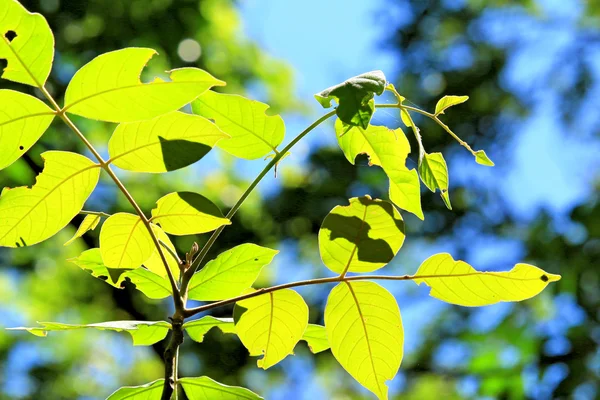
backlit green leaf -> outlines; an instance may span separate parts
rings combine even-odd
[[[42,154],[44,161],[44,168],[32,188],[22,187],[11,189],[5,187],[0,198],[0,246],[15,247],[33,245],[49,238],[66,226],[81,210],[84,203],[95,187],[98,181],[100,170],[100,166],[83,156],[74,153],[59,151],[48,151]]]
[[[258,276],[263,267],[270,263],[278,251],[248,243],[235,247],[222,253],[215,259],[208,262],[205,267],[194,275],[189,284],[188,297],[193,300],[208,301],[215,301],[238,296],[245,290],[251,287]]]
[[[448,171],[446,163],[442,153],[437,152],[432,154],[424,153],[419,164],[419,172],[421,179],[427,188],[434,192],[438,189],[440,190],[442,199],[443,199],[448,209],[452,209],[448,193],[449,184]]]
[[[139,386],[127,386],[119,389],[109,396],[106,400],[159,400],[162,394],[164,383],[164,379],[160,379],[147,384]]]
[[[143,264],[149,270],[160,276],[167,277],[168,275],[161,257],[155,245],[152,254]],[[175,279],[179,279],[180,269],[178,261],[161,245],[162,252],[166,259],[170,269]],[[167,245],[173,253],[176,253],[176,249],[168,236],[160,227],[153,225],[154,232],[157,237],[157,239]]]
[[[435,115],[443,114],[446,109],[452,106],[460,104],[465,102],[470,98],[467,96],[460,96],[448,95],[450,96],[445,96],[437,102],[435,110]]]
[[[65,95],[65,110],[70,113],[93,119],[112,122],[128,122],[146,120],[180,109],[213,86],[223,86],[224,83],[203,70],[192,68],[184,68],[170,71],[170,83],[159,79],[149,83],[141,83],[140,78],[141,71],[156,51],[148,48],[127,48],[100,55],[81,68],[74,76],[68,86]]]
[[[424,218],[421,206],[419,177],[416,170],[406,168],[406,158],[410,152],[410,145],[405,135],[401,129],[392,130],[384,126],[370,126],[366,129],[345,125],[340,119],[334,124],[339,145],[347,158],[353,165],[358,154],[368,154],[371,165],[381,166],[388,177],[390,182],[390,199],[399,207],[414,214],[421,219]]]
[[[154,243],[147,229],[140,218],[136,215],[125,213],[117,213],[108,218],[103,225],[100,234],[100,249],[104,263],[108,268],[119,268],[130,269],[137,268],[143,264],[152,254],[155,248]]]
[[[403,355],[404,333],[399,308],[393,296],[386,289],[373,282],[365,281],[347,282],[339,283],[330,293],[325,310],[325,326],[333,355],[338,361],[359,383],[382,399],[388,399],[388,389],[385,382],[394,378],[400,366]]]
[[[50,72],[54,55],[54,38],[51,30],[46,20],[42,15],[35,13],[29,13],[17,0],[0,0],[0,59],[7,59],[7,66],[2,74],[2,78],[40,88],[44,85]],[[8,40],[6,35],[9,31],[17,35],[12,40]]]
[[[87,232],[93,230],[97,227],[101,220],[101,215],[90,214],[86,215],[73,237],[64,244],[65,247],[73,243],[76,239],[81,237]]]
[[[257,400],[264,399],[248,389],[240,387],[224,385],[205,376],[204,377],[190,378],[180,378],[178,381],[182,386],[188,399],[193,400]]]
[[[320,325],[308,324],[305,332],[301,339],[302,340],[306,341],[312,353],[316,354],[320,352],[324,351],[330,348],[325,327]]]
[[[54,118],[54,112],[44,103],[34,97],[11,90],[0,90],[0,104],[2,104],[2,111],[0,115],[0,170],[10,165],[24,154],[37,141],[50,125]]]
[[[111,162],[118,167],[129,171],[159,173],[176,170],[192,164],[204,157],[219,140],[230,137],[223,132],[214,124],[203,117],[179,112],[174,112],[146,121],[119,124],[111,137],[108,147]]]
[[[375,94],[381,95],[385,89],[386,85],[386,79],[382,71],[372,71],[351,78],[339,84],[326,89],[315,95],[315,99],[325,108],[331,107],[332,100],[335,100],[338,104],[336,111],[338,118],[345,123],[352,126],[358,126],[366,129],[368,126],[374,111],[374,104],[373,99]]]
[[[494,304],[500,302],[521,301],[535,296],[545,289],[549,283],[560,280],[561,276],[548,273],[532,265],[526,264],[516,264],[509,272],[478,272],[470,265],[462,261],[455,261],[450,254],[442,253],[433,256],[424,261],[415,275],[423,277],[414,279],[417,284],[424,283],[431,287],[430,295],[443,301],[454,304],[465,306],[480,306]]]
[[[221,226],[232,224],[228,219],[224,217],[218,207],[208,199],[199,194],[191,192],[174,192],[163,197],[157,201],[157,207],[152,210],[152,221],[159,224],[165,232],[175,235],[187,235],[198,234],[213,231]]]
[[[318,234],[320,254],[324,264],[331,270],[337,273],[354,272],[369,272],[379,269],[391,261],[402,245],[405,239],[404,228],[404,223],[400,214],[389,202],[377,199],[373,200],[368,196],[357,198],[351,198],[349,206],[337,206],[327,215]]]
[[[234,311],[234,316],[237,316],[235,325],[236,331],[242,342],[252,356],[265,355],[257,363],[258,367],[266,369],[276,364],[292,353],[296,344],[301,338],[308,324],[308,307],[301,296],[290,288],[277,291],[268,293],[237,302]]]
[[[189,321],[184,323],[183,327],[186,331],[192,340],[200,343],[204,341],[204,336],[213,328],[217,327],[224,333],[236,333],[233,318],[218,318],[210,316],[206,316],[196,320]]]
[[[271,152],[275,152],[278,145],[282,142],[285,132],[284,120],[278,115],[269,116],[264,113],[270,107],[263,103],[245,98],[237,95],[220,94],[209,90],[192,103],[193,112],[204,117],[214,120],[219,128],[232,137],[218,142],[218,147],[237,157],[251,160],[263,157]]]
[[[475,152],[476,162],[481,165],[488,166],[493,166],[495,165],[493,161],[488,157],[484,150],[479,150]]]
[[[151,345],[160,341],[165,338],[171,326],[167,321],[112,321],[92,324],[68,324],[52,322],[37,322],[41,326],[28,328],[21,327],[8,329],[13,330],[25,330],[37,336],[46,337],[49,331],[61,331],[81,329],[90,329],[107,330],[121,332],[128,332],[132,337],[134,346],[144,346]]]

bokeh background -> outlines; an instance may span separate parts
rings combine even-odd
[[[288,141],[323,112],[311,95],[358,73],[381,68],[404,96],[420,107],[431,109],[443,94],[469,95],[471,100],[446,112],[445,121],[476,149],[483,148],[496,163],[494,168],[483,167],[437,126],[417,117],[428,151],[443,151],[449,164],[453,211],[446,210],[440,197],[422,189],[425,222],[405,213],[408,237],[398,256],[384,271],[391,274],[412,273],[431,253],[447,251],[481,269],[506,269],[523,260],[564,278],[530,301],[471,309],[443,304],[427,295],[428,290],[408,282],[385,284],[399,300],[406,336],[404,361],[399,374],[389,385],[392,399],[597,399],[600,395],[600,30],[600,2],[593,0],[304,0],[300,1],[168,0],[24,0],[27,9],[44,13],[55,33],[57,54],[48,89],[60,98],[75,70],[100,53],[129,46],[149,46],[159,51],[144,75],[148,79],[174,67],[199,66],[228,82],[225,92],[241,93],[268,103],[286,119]],[[352,167],[337,147],[331,121],[311,133],[282,163],[278,177],[267,176],[224,232],[210,256],[244,242],[253,242],[282,251],[259,279],[260,286],[329,274],[319,259],[316,234],[328,210],[354,196],[366,193],[386,199],[387,181],[382,171],[362,159]],[[122,385],[139,385],[161,377],[163,344],[134,349],[127,334],[89,331],[54,333],[44,339],[0,329],[0,399],[102,399]],[[116,290],[64,260],[98,244],[97,231],[64,248],[79,219],[46,243],[16,250],[0,249],[0,327],[28,326],[38,321],[85,323],[123,319],[161,320],[171,313],[170,300],[150,301],[130,287]],[[186,340],[182,349],[180,373],[186,376],[206,375],[225,383],[247,386],[269,399],[371,399],[326,352],[313,356],[302,342],[295,353],[267,372],[260,370],[236,337],[212,331],[202,345]],[[227,211],[266,162],[235,160],[217,149],[196,165],[163,175],[119,173],[146,212],[164,194],[177,190],[199,191]],[[43,166],[39,154],[49,148],[85,152],[79,141],[57,120],[25,157],[0,173],[0,186],[31,185]],[[131,208],[105,175],[85,209],[112,212]],[[298,289],[309,303],[311,322],[320,323],[329,285]],[[113,125],[79,120],[78,125],[104,154]],[[396,111],[378,110],[373,122],[401,126]],[[181,253],[195,240],[202,244],[207,236],[175,238]],[[31,89],[0,80],[0,86],[34,93]],[[229,316],[231,309],[217,309],[216,316]],[[416,167],[414,152],[408,165]],[[378,102],[393,102],[385,95]]]

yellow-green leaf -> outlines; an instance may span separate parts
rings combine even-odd
[[[488,166],[493,166],[495,165],[493,161],[488,157],[484,150],[479,150],[475,152],[475,154],[476,162],[481,165]]]
[[[455,261],[450,254],[441,253],[430,257],[422,263],[417,272],[414,281],[418,284],[424,283],[431,287],[430,295],[443,301],[454,304],[465,306],[480,306],[494,304],[500,302],[513,302],[528,299],[540,293],[549,283],[560,280],[560,275],[550,274],[532,265],[519,263],[515,265],[509,272],[479,272],[463,261]]]
[[[106,400],[159,400],[163,391],[164,379],[160,379],[140,386],[126,386],[120,388],[109,396]]]
[[[269,106],[263,103],[245,98],[241,96],[222,94],[208,91],[192,103],[194,113],[213,120],[219,128],[232,137],[221,141],[216,145],[231,154],[237,157],[251,160],[263,157],[277,148],[284,138],[285,130],[283,119],[278,115],[270,116],[265,114]]]
[[[242,387],[230,386],[217,382],[205,376],[204,377],[190,378],[182,378],[178,379],[185,392],[188,399],[193,400],[259,400],[263,398],[248,389]]]
[[[41,136],[47,129],[53,120],[55,113],[44,103],[34,97],[25,94],[10,90],[0,90],[0,104],[2,104],[2,111],[0,115],[0,170],[10,165],[24,154]]]
[[[217,327],[224,333],[230,333],[235,334],[235,326],[232,318],[218,318],[210,316],[206,316],[196,320],[189,321],[184,323],[183,328],[187,332],[191,339],[199,343],[203,342],[205,336],[212,328]]]
[[[364,196],[359,198],[351,198],[349,206],[336,206],[327,216],[324,220],[318,235],[320,253],[323,263],[331,270],[337,273],[354,272],[369,272],[379,269],[391,261],[402,245],[405,239],[404,228],[404,223],[398,210],[389,202]]]
[[[65,247],[73,243],[76,239],[81,237],[87,232],[93,230],[97,227],[101,220],[101,216],[96,214],[90,214],[86,215],[73,237],[64,244]]]
[[[421,179],[427,188],[434,192],[439,189],[442,198],[448,209],[452,209],[448,193],[449,184],[448,171],[446,163],[442,153],[437,152],[432,154],[424,153],[419,164],[419,172]]]
[[[29,13],[17,0],[0,0],[0,59],[7,59],[7,66],[2,74],[2,78],[40,88],[45,84],[50,72],[54,55],[54,38],[51,30],[45,18],[37,13]],[[5,35],[10,31],[17,35],[10,41]]]
[[[229,136],[220,130],[215,124],[200,116],[177,112],[172,112],[147,121],[130,122],[118,125],[109,142],[108,148],[111,162],[118,167],[129,171],[158,173],[176,170],[192,164],[204,157],[218,141]]]
[[[301,340],[306,341],[312,353],[316,354],[320,352],[324,351],[330,348],[328,340],[326,331],[324,326],[312,324],[308,324],[308,325]]]
[[[208,199],[199,194],[191,192],[174,192],[163,197],[157,201],[157,207],[152,210],[152,221],[159,224],[165,232],[175,235],[187,235],[198,234],[213,231],[221,226],[232,224],[228,219],[224,217],[218,207]]]
[[[32,188],[22,187],[11,189],[5,187],[0,198],[0,246],[15,247],[33,245],[49,238],[65,227],[81,210],[84,203],[95,187],[98,181],[100,170],[99,165],[94,163],[86,157],[73,153],[60,151],[49,151],[42,154],[44,161],[44,168]]]
[[[158,249],[154,246],[152,254],[143,264],[149,270],[162,277],[167,277],[168,275]],[[179,279],[180,269],[178,261],[172,255],[172,254],[161,245],[162,252],[166,259],[170,269],[175,279]],[[153,229],[157,239],[167,245],[171,251],[171,252],[176,253],[175,247],[168,236],[160,227],[153,225]]]
[[[112,122],[129,122],[147,120],[179,109],[190,102],[213,86],[223,86],[225,83],[215,78],[205,71],[193,68],[186,68],[170,71],[170,82],[158,79],[150,83],[141,83],[140,78],[141,71],[156,51],[148,48],[127,48],[100,55],[81,68],[74,76],[68,86],[65,95],[65,110],[70,113],[93,119]]]
[[[452,106],[460,104],[465,102],[470,98],[467,96],[461,96],[449,95],[445,96],[437,102],[435,110],[435,115],[443,114],[446,109]]]
[[[147,229],[140,218],[136,215],[125,213],[117,213],[108,218],[103,225],[100,234],[100,249],[103,261],[106,266],[110,268],[118,268],[131,269],[140,267],[152,254],[155,248],[154,243]]]
[[[371,165],[381,166],[388,177],[390,182],[390,199],[399,207],[414,214],[421,219],[424,218],[421,206],[419,177],[415,169],[410,170],[405,166],[407,157],[410,152],[410,145],[405,135],[401,129],[392,130],[384,126],[376,126],[370,125],[366,128],[348,126],[338,119],[335,124],[335,129],[339,144],[347,159],[354,164],[356,156],[360,154],[368,154]]]
[[[194,275],[190,281],[188,295],[190,299],[202,301],[215,301],[238,296],[245,290],[251,287],[264,266],[270,263],[278,251],[248,243],[235,247],[222,253],[215,259],[208,262],[205,267]]]
[[[346,281],[339,284],[333,289],[328,298],[325,310],[325,326],[332,353],[345,370],[356,379],[359,383],[382,399],[388,399],[388,389],[385,382],[393,379],[399,369],[403,355],[404,333],[399,308],[393,296],[385,289],[376,283],[367,281],[353,282]]]
[[[265,355],[257,363],[260,368],[267,369],[276,364],[292,352],[297,342],[301,339],[308,324],[308,307],[301,296],[296,292],[290,289],[281,290],[261,295],[237,302],[234,311],[236,332],[244,345],[248,349],[251,356]]]
[[[39,327],[28,327],[8,328],[11,330],[25,330],[37,336],[45,337],[49,331],[61,331],[83,329],[90,329],[107,330],[121,332],[128,332],[132,337],[134,346],[144,346],[151,345],[160,341],[165,338],[171,326],[167,321],[112,321],[106,322],[90,324],[70,324],[51,322],[38,322]]]

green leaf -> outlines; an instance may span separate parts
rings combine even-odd
[[[140,172],[160,173],[179,169],[192,164],[204,157],[218,141],[229,136],[223,132],[214,124],[203,117],[179,112],[172,112],[148,121],[125,123],[118,125],[111,138],[108,147],[111,163],[125,170]]]
[[[293,353],[293,349],[304,333],[308,324],[308,307],[301,296],[296,292],[290,289],[284,289],[243,300],[236,303],[234,314],[237,318],[235,323],[236,331],[242,342],[252,356],[265,355],[262,359],[258,360],[257,365],[265,370],[281,361],[288,355]]]
[[[204,377],[190,378],[180,378],[178,381],[182,386],[188,399],[193,400],[259,400],[263,398],[248,389],[240,387],[224,385],[205,376]]]
[[[222,253],[215,259],[208,262],[205,267],[194,275],[190,281],[188,295],[190,299],[202,301],[216,301],[238,296],[245,290],[251,287],[264,266],[271,262],[278,251],[248,243],[235,247]]]
[[[183,68],[170,71],[170,83],[158,79],[150,83],[141,83],[140,78],[141,71],[156,51],[148,48],[127,48],[100,55],[81,68],[74,76],[68,86],[65,95],[65,111],[91,119],[113,122],[129,122],[147,120],[179,109],[212,87],[226,84],[202,70],[193,68]]]
[[[29,327],[7,328],[10,330],[25,330],[37,336],[46,337],[49,331],[61,331],[83,329],[90,329],[107,330],[119,332],[128,332],[132,337],[134,346],[147,346],[157,343],[165,338],[171,326],[167,321],[112,321],[92,324],[68,324],[52,322],[38,322],[39,327]]]
[[[90,214],[86,215],[73,237],[64,244],[65,247],[73,243],[76,239],[81,237],[87,232],[93,230],[97,227],[101,220],[101,215]]]
[[[163,197],[157,201],[157,207],[152,210],[152,221],[159,224],[165,232],[175,235],[187,235],[198,234],[212,231],[224,225],[230,225],[231,223],[228,219],[224,217],[218,207],[208,199],[199,194],[191,192],[174,192]]]
[[[7,59],[7,66],[2,74],[2,78],[40,88],[45,84],[50,72],[54,55],[54,38],[51,30],[46,20],[42,15],[35,13],[29,13],[17,0],[0,0],[0,59]],[[10,42],[5,35],[11,30],[17,35]]]
[[[437,152],[432,154],[424,153],[419,164],[419,172],[421,179],[427,188],[433,192],[439,189],[441,193],[441,196],[445,203],[448,209],[452,209],[448,193],[449,184],[448,171],[446,163],[442,153]]]
[[[392,130],[384,126],[370,126],[366,129],[346,125],[338,119],[335,124],[335,129],[339,144],[347,159],[353,164],[357,155],[362,154],[368,154],[371,165],[381,166],[390,180],[390,199],[399,207],[414,214],[421,219],[424,218],[421,206],[419,177],[416,170],[406,168],[406,158],[410,152],[410,145],[405,135],[401,129]]]
[[[164,379],[160,379],[147,384],[139,386],[127,386],[119,389],[109,396],[106,400],[159,400],[163,391]]]
[[[479,150],[475,152],[476,162],[481,165],[488,166],[493,166],[495,165],[493,161],[488,157],[484,150]]]
[[[44,168],[32,188],[22,187],[11,189],[5,187],[0,198],[0,246],[16,247],[33,245],[49,238],[65,227],[81,210],[84,203],[95,187],[98,181],[100,170],[100,166],[83,156],[74,153],[59,151],[48,151],[41,154],[44,161]]]
[[[443,114],[445,110],[452,106],[460,104],[465,102],[470,98],[467,96],[457,96],[451,95],[449,96],[445,96],[437,102],[435,110],[435,115]]]
[[[361,127],[365,130],[368,126],[374,111],[374,104],[373,99],[375,94],[381,95],[385,89],[386,85],[386,79],[382,71],[372,71],[351,78],[339,84],[324,90],[313,97],[325,108],[330,108],[333,99],[338,103],[336,114],[340,120],[348,125]]]
[[[196,320],[185,322],[183,327],[186,331],[192,340],[200,343],[203,342],[205,336],[212,328],[217,327],[224,333],[230,333],[235,334],[236,332],[234,322],[232,318],[218,318],[210,316],[206,316]]]
[[[404,228],[404,223],[400,214],[389,202],[364,196],[359,198],[351,198],[349,206],[336,206],[327,216],[324,220],[318,235],[320,253],[324,264],[331,270],[337,273],[354,272],[369,272],[379,269],[391,261],[402,245],[405,239]]]
[[[479,272],[463,261],[455,261],[450,254],[441,253],[430,257],[422,263],[416,274],[415,283],[419,284],[424,283],[431,287],[430,295],[448,303],[466,306],[480,306],[494,304],[500,302],[513,302],[528,299],[540,293],[549,283],[560,280],[561,276],[548,273],[532,265],[526,264],[517,264],[508,272]]]
[[[34,97],[25,94],[10,90],[0,90],[0,104],[2,104],[2,113],[0,113],[0,154],[0,170],[7,167],[19,158],[36,143],[43,133],[47,130],[54,118],[55,112],[44,103]]]
[[[320,325],[308,324],[305,332],[301,339],[302,340],[306,341],[312,353],[316,354],[320,352],[324,351],[330,348],[325,327]]]
[[[367,281],[353,282],[346,281],[339,284],[333,289],[328,298],[325,310],[325,326],[333,354],[343,368],[353,376],[359,383],[382,399],[388,399],[388,389],[385,382],[394,378],[400,366],[403,356],[404,333],[399,308],[394,298],[387,290],[375,283]]]
[[[204,117],[214,120],[218,127],[232,137],[218,142],[218,147],[237,157],[250,160],[263,157],[271,152],[277,152],[276,148],[283,140],[285,132],[284,120],[278,115],[269,116],[264,113],[270,107],[263,103],[236,95],[221,94],[208,91],[192,103],[193,112]]]
[[[152,254],[143,264],[147,269],[162,277],[168,277],[168,275],[158,249],[154,246]],[[178,261],[161,245],[162,252],[166,259],[170,269],[175,279],[178,279],[180,274],[180,267]],[[160,243],[161,241],[168,246],[173,253],[177,253],[175,247],[166,233],[159,227],[155,225],[152,225],[155,234]]]
[[[136,215],[125,213],[116,213],[107,219],[102,227],[100,235],[100,249],[103,261],[106,266],[110,268],[120,268],[129,269],[138,268],[150,258],[155,248],[154,243],[147,229],[140,218]]]

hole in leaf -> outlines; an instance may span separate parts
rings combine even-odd
[[[10,42],[12,42],[17,36],[16,32],[11,30],[7,31],[5,35],[4,35],[6,39]]]
[[[258,258],[255,258],[254,261],[258,261]]]
[[[547,275],[546,276],[545,274],[541,276],[541,280],[544,282],[548,282],[549,279]]]
[[[23,146],[19,146],[19,150],[24,150],[24,147]]]

